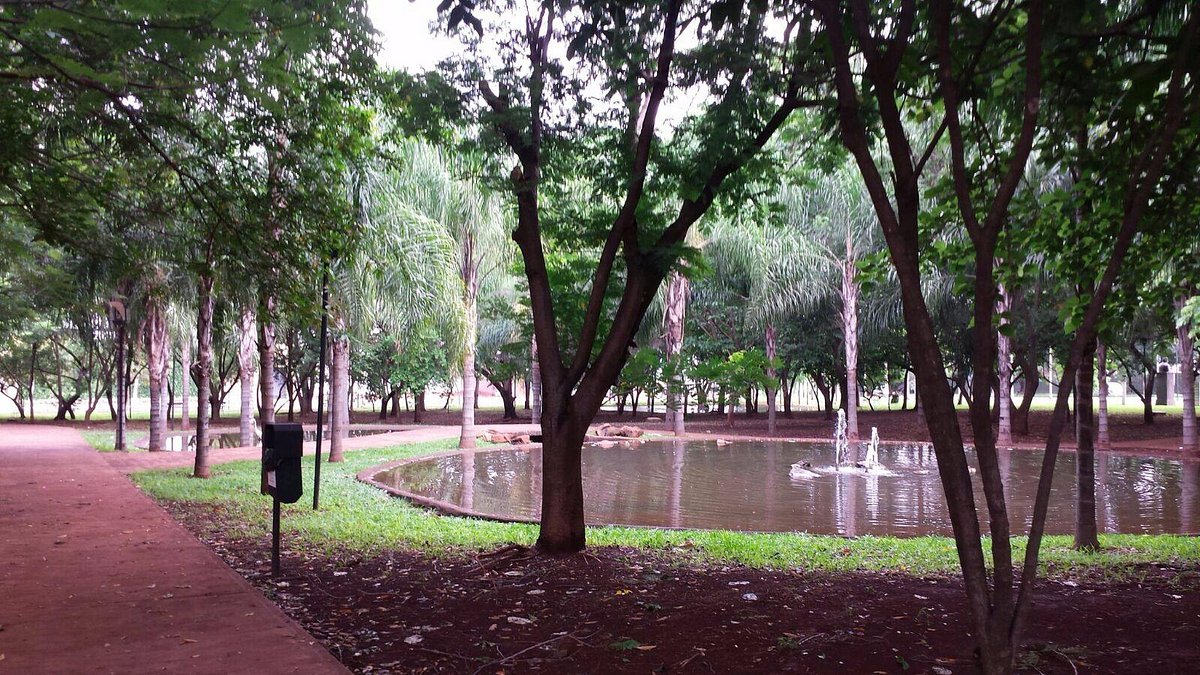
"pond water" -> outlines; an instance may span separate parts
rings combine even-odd
[[[196,450],[196,438],[194,433],[184,433],[182,434],[170,434],[164,440],[164,450],[169,452],[192,451]],[[242,447],[240,433],[222,433],[210,435],[209,448],[229,448]],[[350,429],[349,437],[367,436],[393,432],[395,429]],[[316,439],[315,429],[304,430],[304,441],[308,442]],[[330,439],[327,429],[323,436],[324,439]],[[144,447],[148,440],[144,440],[139,443]],[[260,437],[256,436],[255,443],[260,443]]]
[[[584,447],[583,472],[588,523],[777,532],[799,531],[818,534],[915,536],[929,534],[950,535],[951,529],[932,447],[922,445],[881,445],[878,459],[887,472],[834,471],[833,444],[810,444],[781,441],[738,442],[721,446],[711,441],[650,441],[637,446]],[[507,519],[537,519],[540,510],[541,450],[504,449],[453,454],[407,464],[375,475],[378,482],[480,514]],[[1200,531],[1200,463],[1097,453],[1096,488],[1098,526],[1102,532],[1141,533],[1195,533]],[[1035,451],[1000,451],[1011,522],[1023,533],[1028,530],[1042,453]],[[1060,453],[1046,528],[1052,535],[1073,533],[1075,455]],[[981,519],[987,516],[978,477],[974,488]],[[813,468],[815,475],[791,477],[792,464]]]

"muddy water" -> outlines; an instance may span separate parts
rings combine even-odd
[[[824,534],[913,536],[951,533],[933,451],[928,446],[886,445],[879,448],[880,462],[893,476],[821,470],[833,464],[833,446],[773,441],[732,443],[654,441],[634,447],[585,447],[582,460],[588,523],[780,532],[795,531]],[[410,464],[379,474],[376,479],[414,493],[496,517],[536,519],[539,511],[541,451],[499,450],[451,455]],[[1097,518],[1102,532],[1141,533],[1200,533],[1200,463],[1097,454]],[[1000,451],[1011,521],[1025,531],[1031,514],[1042,453],[1033,451]],[[1046,532],[1065,534],[1073,532],[1075,455],[1063,452],[1058,462]],[[794,463],[805,463],[820,474],[810,478],[791,478],[789,471]],[[977,509],[986,514],[981,488],[976,477]]]

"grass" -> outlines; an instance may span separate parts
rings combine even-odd
[[[357,471],[391,460],[423,455],[453,447],[452,440],[350,452],[342,464],[322,464],[321,511],[311,510],[312,457],[304,458],[306,494],[298,503],[284,506],[283,530],[301,537],[304,544],[324,550],[352,549],[369,554],[396,548],[415,549],[432,555],[455,554],[513,543],[531,545],[536,539],[537,527],[441,515],[389,495],[354,479]],[[589,546],[613,545],[669,554],[678,561],[714,564],[741,564],[760,568],[817,570],[837,572],[858,570],[897,571],[919,575],[956,573],[959,568],[953,540],[946,537],[891,538],[871,537],[848,538],[797,533],[768,534],[698,530],[669,530],[627,527],[598,527],[588,529]],[[1134,578],[1145,563],[1200,564],[1200,542],[1194,537],[1163,535],[1101,535],[1102,551],[1094,554],[1074,551],[1069,536],[1046,537],[1041,551],[1042,570],[1055,576],[1095,575],[1112,580]],[[270,501],[259,494],[259,462],[247,461],[214,465],[211,480],[193,480],[186,469],[137,473],[132,478],[141,488],[160,500],[218,503],[231,518],[244,521],[251,535],[267,534],[270,523]],[[1014,557],[1019,561],[1024,552],[1024,539],[1014,539]]]
[[[90,430],[82,429],[78,431],[85,440],[100,452],[114,452],[115,438],[115,430]],[[148,434],[132,430],[126,430],[126,445],[128,452],[145,451],[145,448],[138,447],[138,443]]]

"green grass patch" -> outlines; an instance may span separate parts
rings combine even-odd
[[[85,440],[100,452],[114,452],[115,438],[115,430],[94,430],[80,429],[79,432]],[[138,443],[144,439],[147,433],[129,430],[126,434],[126,443],[127,451],[134,452],[146,452],[145,448],[139,447]]]
[[[447,516],[417,506],[355,480],[356,472],[387,461],[423,455],[454,447],[453,439],[394,447],[349,452],[344,463],[322,465],[321,511],[311,509],[312,456],[304,458],[305,495],[298,504],[284,505],[283,528],[289,535],[299,535],[304,544],[327,550],[348,549],[371,553],[397,548],[409,548],[432,554],[454,554],[512,543],[530,545],[536,540],[536,526]],[[759,568],[816,570],[838,572],[859,570],[896,571],[919,575],[958,573],[958,561],[952,538],[943,537],[861,537],[852,539],[825,535],[615,527],[589,528],[589,545],[611,545],[664,553],[684,563],[741,564]],[[1041,556],[1042,572],[1059,577],[1086,575],[1112,580],[1135,578],[1147,563],[1200,564],[1200,541],[1195,537],[1164,535],[1101,535],[1101,552],[1088,553],[1071,550],[1071,536],[1046,537]],[[137,473],[132,478],[141,488],[160,500],[219,503],[230,516],[246,521],[248,532],[266,535],[270,524],[270,500],[259,494],[259,462],[247,461],[214,465],[211,480],[191,479],[189,469]],[[1024,538],[1014,539],[1014,558],[1019,561],[1024,554]]]

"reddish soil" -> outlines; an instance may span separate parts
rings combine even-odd
[[[211,506],[171,505],[172,513],[356,672],[445,672],[478,673],[541,672],[698,672],[976,673],[960,581],[954,578],[919,578],[897,573],[812,574],[801,571],[775,572],[698,564],[686,548],[654,554],[606,547],[570,557],[535,556],[516,547],[474,556],[430,557],[400,550],[375,557],[295,551],[299,544],[290,541],[279,580],[269,577],[269,540],[228,534],[245,530]],[[1141,568],[1138,581],[1115,583],[1087,579],[1046,581],[1040,584],[1021,662],[1023,671],[1049,673],[1193,673],[1200,656],[1200,569],[1156,566]]]

